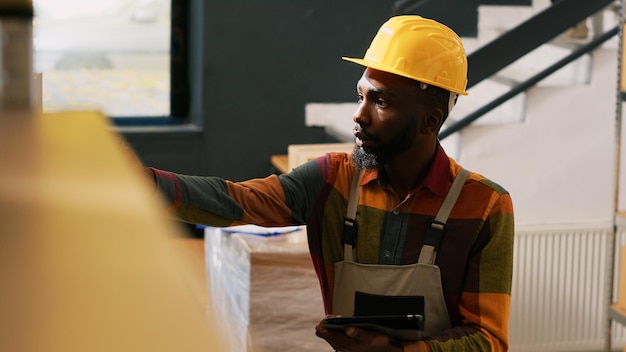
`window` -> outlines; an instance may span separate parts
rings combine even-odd
[[[143,121],[171,120],[173,116],[182,116],[186,114],[186,58],[184,42],[186,30],[177,27],[185,22],[180,17],[186,15],[185,0],[101,0],[95,1],[73,0],[33,0],[35,16],[33,23],[33,64],[35,72],[41,72],[43,77],[43,112],[73,110],[96,109],[124,124],[124,121]]]

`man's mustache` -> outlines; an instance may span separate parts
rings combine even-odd
[[[374,139],[375,138],[374,134],[371,133],[362,128],[360,125],[356,125],[353,129],[353,132],[356,133],[360,133],[364,135],[368,138],[370,139]]]

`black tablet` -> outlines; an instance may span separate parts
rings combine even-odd
[[[417,340],[421,339],[421,333],[423,329],[423,316],[418,314],[411,314],[407,315],[387,315],[365,316],[339,317],[325,319],[324,328],[335,330],[343,330],[347,327],[350,326],[379,331],[385,333],[391,337],[398,340]]]

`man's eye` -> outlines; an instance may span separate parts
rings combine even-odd
[[[377,99],[376,102],[376,103],[379,107],[384,108],[388,106],[388,103],[385,101],[381,99]]]
[[[363,101],[363,96],[359,94],[358,96],[357,94],[357,102],[360,103]]]

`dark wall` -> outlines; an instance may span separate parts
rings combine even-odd
[[[320,127],[305,127],[304,112],[307,102],[343,102],[355,100],[355,84],[362,72],[362,67],[341,60],[341,56],[362,57],[377,29],[390,15],[393,1],[369,0],[336,1],[330,0],[295,1],[291,0],[220,0],[204,2],[200,23],[195,25],[204,48],[191,59],[202,62],[191,75],[201,95],[195,103],[203,125],[202,131],[197,133],[130,133],[125,136],[145,164],[182,173],[215,175],[234,180],[265,176],[271,171],[270,156],[274,154],[286,154],[288,144],[334,142]]]
[[[489,5],[500,5],[519,6],[531,6],[532,4],[532,0],[479,0],[480,4]]]
[[[454,30],[461,37],[477,37],[478,12],[479,0],[397,0],[394,5],[392,13],[395,15],[408,14],[416,14],[425,17],[435,19],[445,24]]]
[[[393,7],[392,14],[417,14],[422,16],[439,20],[453,29],[462,37],[477,37],[478,13],[478,6],[484,5],[528,6],[532,4],[532,0],[396,0]]]

